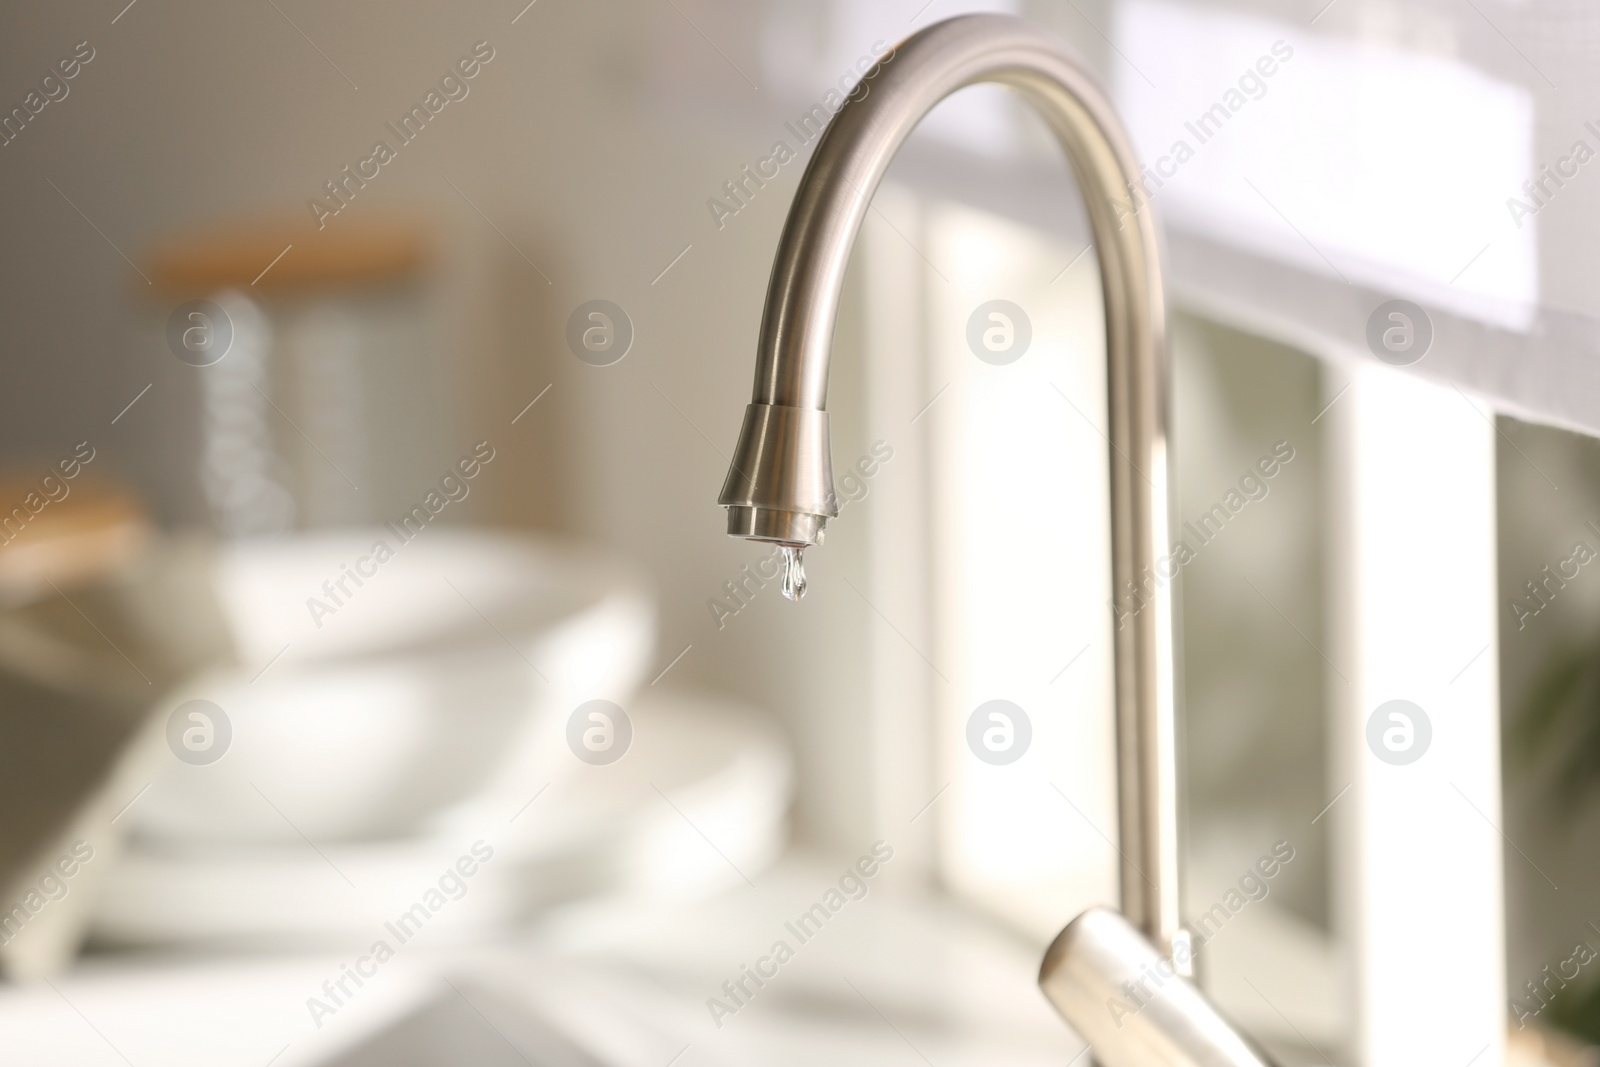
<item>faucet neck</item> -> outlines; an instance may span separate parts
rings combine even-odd
[[[1146,607],[1114,621],[1122,910],[1165,953],[1179,930],[1173,607],[1169,588],[1151,578],[1169,543],[1166,310],[1156,222],[1138,184],[1141,171],[1112,106],[1082,63],[1056,38],[1027,21],[1009,16],[972,15],[932,25],[896,47],[867,76],[868,91],[847,101],[820,139],[796,193],[777,251],[760,334],[753,400],[721,500],[730,510],[731,534],[812,544],[826,518],[836,513],[827,448],[826,399],[831,341],[849,255],[874,193],[898,150],[921,119],[947,95],[975,83],[994,82],[1011,87],[1044,117],[1061,143],[1082,192],[1101,267],[1106,320],[1110,457],[1113,590],[1137,589]]]

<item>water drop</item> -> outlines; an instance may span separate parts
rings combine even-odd
[[[806,593],[807,583],[803,563],[804,545],[781,545],[784,561],[784,570],[782,586],[782,596],[791,601],[798,602]]]

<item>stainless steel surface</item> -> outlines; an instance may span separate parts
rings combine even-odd
[[[1040,972],[1039,984],[1053,1004],[1091,1046],[1102,1067],[1270,1067],[1271,1061],[1245,1041],[1186,978],[1176,973],[1175,961],[1162,955],[1120,915],[1108,909],[1087,910],[1066,927],[1047,950]]]
[[[1121,910],[1167,955],[1184,935],[1179,926],[1173,607],[1169,589],[1155,581],[1155,561],[1169,545],[1166,312],[1157,228],[1149,204],[1129,197],[1140,169],[1111,105],[1086,68],[1058,39],[1025,20],[1007,16],[973,15],[936,23],[903,42],[874,69],[871,93],[848,101],[823,134],[796,193],[774,263],[759,343],[754,397],[720,502],[729,508],[730,535],[815,544],[833,509],[825,424],[815,421],[825,408],[831,340],[846,264],[869,201],[899,147],[924,115],[949,93],[978,82],[998,82],[1014,89],[1046,118],[1063,146],[1083,194],[1101,265],[1106,320],[1113,582],[1120,595],[1134,587],[1146,606],[1117,620],[1114,651],[1119,784]]]
[[[876,90],[846,103],[825,132],[796,193],[777,252],[760,336],[754,394],[722,495],[731,535],[801,545],[818,543],[827,519],[836,515],[825,410],[831,342],[847,260],[873,193],[909,132],[944,96],[976,82],[996,82],[1011,87],[1043,114],[1058,137],[1082,190],[1101,265],[1106,321],[1113,585],[1119,594],[1136,593],[1144,608],[1116,618],[1115,651],[1122,915],[1095,908],[1073,922],[1050,949],[1040,976],[1047,994],[1110,1067],[1260,1067],[1263,1063],[1184,979],[1190,960],[1187,936],[1179,926],[1173,605],[1167,587],[1154,581],[1156,559],[1169,543],[1166,314],[1157,227],[1147,200],[1134,192],[1140,168],[1108,100],[1079,61],[1057,39],[1022,19],[977,14],[932,25],[899,45],[871,74]],[[1124,1015],[1115,1003],[1148,973],[1166,980]]]
[[[820,543],[825,521],[839,512],[832,481],[828,415],[820,404],[814,407],[780,406],[757,402],[748,406],[741,434],[720,499],[729,509],[729,533],[751,539],[800,544]]]

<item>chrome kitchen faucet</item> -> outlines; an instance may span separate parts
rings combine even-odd
[[[828,125],[797,189],[777,250],[760,333],[754,391],[719,503],[727,508],[729,534],[784,546],[793,594],[803,590],[800,553],[821,541],[825,523],[839,513],[832,483],[826,396],[832,335],[847,262],[872,195],[911,130],[943,98],[968,85],[993,81],[1015,90],[1044,117],[1062,144],[1083,195],[1101,268],[1106,325],[1113,584],[1117,591],[1136,590],[1147,608],[1117,619],[1114,652],[1122,911],[1092,908],[1067,925],[1046,953],[1039,978],[1043,991],[1108,1067],[1262,1067],[1269,1062],[1224,1020],[1190,981],[1190,944],[1179,920],[1173,603],[1167,586],[1144,582],[1169,541],[1168,376],[1165,299],[1158,232],[1134,153],[1113,107],[1082,62],[1059,40],[1025,19],[975,14],[933,24],[901,43],[869,73],[874,91],[849,99]]]

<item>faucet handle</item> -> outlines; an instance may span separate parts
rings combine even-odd
[[[1098,906],[1085,911],[1064,928],[1047,950],[1038,976],[1041,989],[1066,1020],[1092,1047],[1095,1060],[1104,1067],[1274,1067],[1274,1063],[1226,1021],[1199,989],[1179,973],[1181,962],[1165,957],[1120,913]]]

